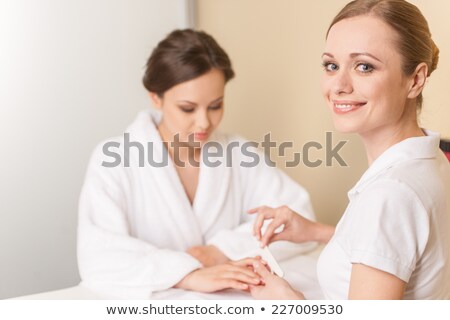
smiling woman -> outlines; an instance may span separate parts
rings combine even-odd
[[[427,67],[425,63],[419,64],[417,70],[412,77],[403,73],[403,57],[399,54],[396,45],[399,35],[387,24],[378,18],[369,16],[359,16],[340,20],[330,29],[323,63],[325,67],[322,85],[324,96],[332,112],[335,127],[341,132],[356,132],[370,140],[376,139],[391,144],[401,140],[406,136],[417,135],[422,135],[417,123],[416,106],[420,103],[417,98],[424,86],[427,74]],[[369,154],[370,163],[379,154]],[[347,36],[350,31],[354,36]],[[403,135],[398,138],[395,134]],[[412,79],[417,82],[411,84]]]
[[[255,227],[258,231],[265,219],[274,219],[261,239],[263,243],[288,239],[295,242],[315,240],[327,243],[318,261],[318,278],[326,298],[337,299],[450,299],[450,168],[444,155],[439,149],[439,134],[419,127],[417,114],[422,105],[422,94],[427,78],[436,67],[439,51],[431,38],[427,22],[417,7],[403,0],[355,0],[346,5],[332,22],[328,32],[323,60],[324,72],[322,82],[322,92],[332,115],[335,127],[340,131],[359,134],[364,144],[370,167],[348,194],[350,203],[336,228],[309,221],[295,214],[290,208],[266,209],[254,209],[259,214]],[[303,298],[302,294],[293,290],[287,283],[269,274],[260,263],[256,261],[256,271],[265,279],[266,286],[255,286],[251,293],[257,298]],[[273,234],[280,225],[286,225],[281,233]]]

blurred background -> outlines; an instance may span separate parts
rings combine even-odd
[[[326,30],[332,18],[347,1],[337,0],[317,1],[295,0],[44,0],[0,0],[0,257],[0,299],[75,286],[79,281],[76,259],[76,230],[78,198],[90,153],[95,145],[103,139],[120,134],[140,110],[151,106],[141,80],[146,59],[158,41],[175,28],[195,27],[211,34],[230,55],[237,75],[227,86],[225,116],[222,129],[259,142],[271,131],[272,139],[279,142],[292,141],[295,147],[283,157],[272,156],[279,166],[309,191],[319,220],[333,224],[338,221],[347,204],[347,193],[367,167],[362,144],[356,136],[338,134],[334,129],[320,92],[321,62]],[[424,107],[420,118],[423,127],[441,132],[443,137],[450,138],[450,105],[447,101],[447,92],[450,82],[450,30],[446,13],[450,10],[450,2],[446,0],[412,0],[422,11],[429,22],[433,37],[441,51],[438,69],[433,74],[424,92]],[[316,168],[309,168],[302,164],[294,168],[285,168],[283,164],[309,140],[324,144],[327,130],[333,132],[333,144],[348,140],[340,153],[348,165],[342,168],[336,161],[329,168],[324,163]],[[324,149],[310,153],[311,160],[325,159]]]

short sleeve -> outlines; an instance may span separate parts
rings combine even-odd
[[[383,179],[373,183],[358,194],[352,207],[351,231],[349,244],[350,250],[350,262],[363,264],[392,274],[404,281],[408,282],[416,264],[424,252],[429,236],[429,217],[418,196],[409,186],[397,180]]]

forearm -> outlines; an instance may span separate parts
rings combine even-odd
[[[193,273],[197,271],[199,269],[196,269],[191,272],[184,277],[177,283],[172,287],[186,290],[193,290],[194,286],[193,287],[192,279]]]
[[[207,245],[205,246],[195,246],[188,249],[187,253],[196,259],[205,267],[209,267],[225,263],[231,260],[219,249],[213,245]]]
[[[314,223],[314,224],[311,237],[313,241],[314,241],[325,244],[329,242],[330,238],[331,239],[335,232],[335,227],[330,225],[319,223]]]

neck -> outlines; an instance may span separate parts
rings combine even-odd
[[[160,124],[157,128],[161,138],[167,149],[170,156],[174,162],[178,166],[184,166],[188,167],[193,166],[197,166],[200,160],[201,148],[190,146],[186,142],[175,141],[175,136],[167,130],[165,126]]]
[[[408,138],[415,137],[424,136],[422,129],[418,125],[416,121],[411,121],[406,126],[403,124],[396,126],[379,130],[375,133],[371,132],[360,134],[364,144],[368,160],[369,166],[384,152],[389,148],[394,145]]]

